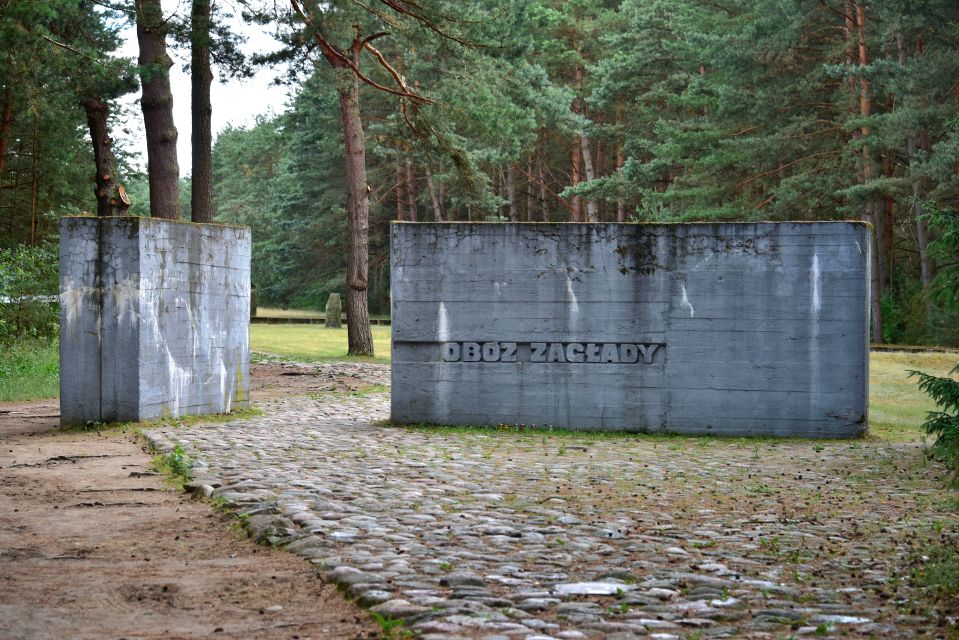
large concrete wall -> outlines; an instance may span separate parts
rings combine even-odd
[[[867,421],[869,227],[857,222],[640,225],[628,224],[392,224],[392,418],[401,423],[474,424],[521,424],[579,429],[657,431],[707,434],[842,437],[863,435]]]
[[[69,217],[61,220],[60,275],[61,307],[61,423],[66,425],[90,421],[120,421],[229,411],[248,406],[249,372],[249,307],[251,236],[248,228],[195,224],[136,217],[99,218]]]

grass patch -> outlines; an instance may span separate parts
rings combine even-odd
[[[326,391],[318,393],[314,393],[308,394],[308,397],[315,399],[320,399],[332,397],[363,397],[374,394],[387,393],[390,388],[388,385],[378,384],[366,384],[355,389],[342,391]]]
[[[935,545],[925,548],[923,554],[923,560],[919,566],[914,569],[913,576],[914,582],[928,590],[934,598],[945,601],[954,601],[959,594],[959,549],[948,546]]]
[[[658,443],[673,451],[681,451],[686,446],[694,443],[707,448],[712,443],[732,443],[755,446],[759,455],[759,446],[774,447],[778,444],[801,441],[829,444],[856,442],[851,439],[815,439],[777,436],[693,435],[670,432],[646,432],[606,430],[585,431],[558,427],[530,425],[442,425],[427,423],[398,423],[385,419],[374,422],[375,426],[403,429],[414,432],[420,432],[443,436],[479,435],[488,438],[507,436],[509,442],[522,442],[540,439],[545,444],[547,438],[582,444],[607,441],[639,440]],[[564,448],[560,455],[567,453]]]
[[[158,455],[154,457],[153,465],[156,470],[169,478],[173,482],[181,486],[191,480],[191,460],[184,451],[181,445],[177,444],[174,449],[165,455]]]
[[[0,347],[0,401],[23,401],[56,397],[59,393],[59,344],[57,340],[38,340],[23,341]]]
[[[285,325],[251,324],[250,329],[251,350],[279,355],[305,362],[340,360],[354,360],[384,363],[390,362],[391,330],[389,326],[375,325],[371,327],[373,336],[375,357],[371,358],[354,358],[347,356],[348,345],[347,330],[345,326],[339,329],[328,329],[321,325]]]
[[[318,319],[326,316],[324,311],[312,309],[284,309],[280,308],[259,306],[257,309],[257,317],[264,318],[285,318],[308,319]],[[389,319],[389,314],[374,314],[370,313],[370,319],[382,320]]]
[[[909,377],[907,370],[919,370],[941,377],[948,377],[949,371],[956,365],[958,356],[954,353],[907,353],[873,352],[870,358],[870,387],[869,418],[871,434],[887,441],[914,441],[922,438],[924,432],[921,426],[925,421],[927,412],[935,409],[933,401],[919,390],[916,379]]]
[[[320,318],[323,314],[320,311],[307,309],[284,309],[280,308],[257,306],[256,317],[271,318],[291,318],[314,319]]]
[[[250,407],[245,409],[235,410],[229,413],[225,413],[194,415],[187,415],[176,418],[163,418],[152,420],[121,422],[97,422],[93,421],[60,428],[61,433],[118,431],[138,431],[163,426],[183,427],[190,426],[200,423],[216,423],[231,422],[256,417],[264,413],[259,409]]]

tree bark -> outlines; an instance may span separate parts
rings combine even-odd
[[[578,138],[579,149],[572,152],[582,155],[582,169],[579,173],[581,179],[585,174],[586,182],[594,180],[595,174],[589,138],[584,131]],[[587,218],[589,222],[598,222],[597,202],[591,198],[586,198],[586,204]],[[582,65],[577,64],[575,68],[575,79],[577,91],[581,91],[584,77]],[[572,109],[576,114],[585,116],[582,99],[577,95],[573,101]]]
[[[534,201],[533,188],[533,160],[532,155],[528,155],[527,160],[526,207],[526,218],[527,222],[532,222],[533,218],[533,205]]]
[[[369,205],[365,159],[365,139],[360,112],[358,79],[351,70],[341,68],[337,71],[340,76],[338,90],[345,145],[347,194],[347,237],[346,311],[347,315],[348,354],[358,356],[374,356],[374,351],[368,309],[368,259]],[[355,41],[354,46],[354,60],[358,59],[359,50]]]
[[[543,158],[546,135],[544,131],[543,139],[538,141],[537,158],[539,185],[539,197],[540,199],[542,222],[549,222],[549,216],[547,198],[545,163]]]
[[[406,182],[408,201],[408,208],[409,220],[413,222],[417,222],[417,209],[416,194],[414,176],[414,168],[412,159],[408,155],[406,162]]]
[[[434,214],[434,218],[436,222],[444,222],[444,217],[433,176],[429,163],[427,161],[424,165],[424,169],[431,198]]]
[[[590,140],[585,134],[580,137],[581,148],[583,159],[583,165],[585,172],[587,183],[595,179],[592,156],[590,148]],[[592,198],[586,198],[587,217],[589,222],[599,222],[598,213],[598,206],[596,200]]]
[[[396,193],[396,220],[400,221],[404,220],[405,198],[404,183],[403,179],[404,169],[401,160],[397,157],[396,172],[396,181],[395,185]]]
[[[883,322],[881,309],[882,285],[884,278],[884,244],[882,240],[882,226],[878,216],[876,203],[869,199],[864,206],[863,219],[872,224],[871,242],[872,246],[871,272],[872,341],[878,343],[883,343]],[[858,42],[859,66],[866,66],[869,62],[866,34],[866,21],[864,1],[855,1]],[[871,116],[871,105],[870,82],[864,76],[860,82],[859,106],[860,116],[865,118]],[[873,171],[873,159],[865,144],[862,145],[862,184],[870,183]],[[870,134],[870,128],[864,125],[861,129],[861,138],[865,140]]]
[[[39,154],[39,142],[37,117],[34,113],[33,122],[33,134],[31,160],[31,225],[30,246],[36,245],[37,229],[37,203],[39,176],[37,169],[37,162]]]
[[[580,141],[579,136],[575,136],[570,152],[571,160],[571,186],[576,187],[581,181],[581,158]],[[580,195],[575,195],[571,198],[570,215],[570,222],[580,222],[582,217],[582,199]]]
[[[513,163],[508,163],[506,174],[506,193],[508,201],[508,214],[510,222],[518,222],[518,209],[516,200],[515,181],[515,169]]]
[[[622,174],[622,170],[625,161],[623,147],[622,143],[617,143],[616,148],[616,169],[618,174]],[[626,222],[625,206],[625,202],[623,198],[619,197],[616,202],[617,222],[622,223]]]
[[[7,148],[9,140],[9,132],[10,126],[13,120],[13,96],[12,87],[8,86],[4,98],[2,114],[0,117],[0,176],[2,176],[5,162]]]
[[[191,216],[192,222],[207,223],[212,222],[214,217],[212,194],[212,124],[211,87],[213,79],[210,60],[211,0],[193,0],[191,22],[191,77],[192,171]]]
[[[97,216],[108,216],[121,215],[126,212],[128,205],[117,181],[116,170],[116,162],[108,127],[109,105],[99,97],[90,97],[80,100],[85,112],[90,133],[96,171],[94,189],[97,201]]]
[[[163,18],[160,0],[136,0],[137,37],[139,45],[139,65],[141,69],[142,87],[141,105],[146,133],[151,216],[159,218],[180,219],[179,171],[176,148],[177,132],[174,122],[172,108],[173,101],[168,71],[173,64],[165,48],[166,26]]]
[[[913,197],[913,203],[911,207],[916,227],[921,274],[921,280],[924,290],[928,289],[933,277],[933,267],[931,259],[928,255],[929,232],[927,223],[923,216],[922,201],[923,196],[920,178],[914,174],[914,158],[916,150],[916,137],[910,132],[906,138],[907,155],[909,166],[909,173]],[[904,39],[902,32],[898,30],[895,34],[898,52],[898,62],[901,67],[906,67],[906,55]]]

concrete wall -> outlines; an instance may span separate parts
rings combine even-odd
[[[856,222],[640,225],[624,224],[392,224],[392,294],[393,304],[392,417],[402,423],[547,425],[577,429],[663,431],[704,434],[839,437],[863,435],[867,423],[869,227]]]
[[[61,423],[66,425],[90,421],[121,421],[228,411],[248,406],[249,372],[249,305],[251,236],[248,228],[195,224],[136,217],[100,218],[72,217],[61,220],[60,275],[61,307]]]

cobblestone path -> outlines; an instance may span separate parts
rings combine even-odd
[[[901,637],[944,632],[948,621],[931,618],[911,602],[909,583],[898,575],[956,512],[947,510],[941,472],[915,444],[892,445],[878,440],[838,442],[538,433],[389,427],[382,422],[389,415],[387,393],[292,398],[263,404],[264,416],[242,421],[155,430],[147,435],[162,451],[179,443],[195,461],[193,487],[235,506],[256,537],[299,553],[320,567],[353,598],[384,616],[402,620],[425,638],[710,638],[783,638],[792,636]],[[321,365],[378,383],[388,382],[388,369],[375,365]]]

